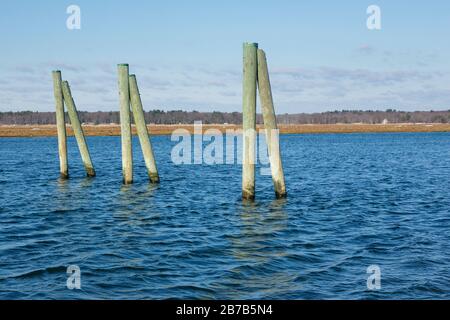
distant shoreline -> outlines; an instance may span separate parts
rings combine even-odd
[[[335,133],[381,133],[410,132],[450,132],[450,124],[428,123],[414,124],[404,123],[390,124],[310,124],[279,125],[281,135],[282,134]],[[56,136],[56,125],[0,125],[0,137],[49,137]],[[102,124],[98,125],[82,125],[86,136],[120,136],[120,125],[114,124],[109,125]],[[151,124],[147,126],[151,135],[170,135],[176,129],[186,129],[193,134],[193,124],[165,125],[157,125]],[[203,124],[203,131],[210,129],[218,129],[222,132],[229,130],[236,130],[242,127],[238,125],[214,124]],[[71,127],[68,124],[68,135],[72,137],[73,133]],[[135,129],[133,125],[133,132],[135,135]],[[258,125],[258,128],[263,128],[263,126]]]

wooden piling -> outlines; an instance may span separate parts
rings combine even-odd
[[[56,106],[56,120],[57,126],[58,144],[58,148],[60,164],[60,174],[61,178],[66,179],[69,177],[68,167],[67,148],[67,142],[65,122],[64,106],[62,88],[62,83],[61,72],[58,70],[52,72],[54,93],[55,100]]]
[[[155,160],[149,135],[145,121],[144,113],[139,91],[135,75],[129,75],[129,86],[131,102],[132,111],[135,125],[140,142],[142,151],[150,181],[153,183],[158,183],[160,181]]]
[[[255,153],[256,131],[256,109],[257,55],[258,44],[254,43],[244,43],[243,48],[243,151],[242,174],[242,198],[248,200],[253,200],[255,197]]]
[[[279,141],[279,132],[277,126],[270,81],[267,64],[266,56],[264,51],[259,48],[257,52],[258,68],[258,74],[257,76],[259,93],[263,116],[265,130],[271,169],[273,184],[274,182],[275,193],[277,198],[283,198],[287,196],[284,176],[280,152]]]
[[[119,88],[120,110],[121,134],[122,162],[123,184],[131,184],[133,181],[133,171],[132,148],[132,139],[130,117],[130,106],[129,83],[129,68],[128,64],[118,64],[118,82]]]
[[[76,106],[72,96],[69,84],[67,81],[63,81],[62,85],[62,89],[64,101],[67,108],[68,113],[72,128],[74,132],[82,160],[88,177],[93,177],[96,175],[91,159],[90,155],[85,138],[79,119],[77,112]]]

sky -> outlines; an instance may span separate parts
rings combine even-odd
[[[61,69],[64,80],[69,81],[78,111],[119,111],[117,83],[117,63],[130,63],[130,73],[136,74],[145,109],[214,111],[233,112],[242,109],[242,42],[257,42],[267,55],[276,113],[308,113],[348,109],[446,110],[450,109],[450,4],[449,0],[415,1],[348,0],[344,1],[252,0],[127,1],[105,0],[47,0],[33,1],[15,0],[2,3],[0,14],[0,111],[54,111],[51,70]],[[367,29],[367,7],[377,4],[381,13],[381,30]],[[69,15],[66,11],[69,5],[77,5],[81,11],[81,29],[71,30],[65,25]]]

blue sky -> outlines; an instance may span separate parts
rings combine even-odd
[[[2,45],[0,69],[0,111],[27,110],[50,111],[54,109],[51,76],[52,69],[62,69],[64,79],[69,80],[79,110],[118,110],[116,63],[129,63],[131,72],[137,75],[145,109],[178,109],[206,111],[240,111],[241,105],[242,42],[248,41],[257,42],[267,53],[277,113],[317,112],[339,109],[359,109],[442,110],[450,109],[450,1],[363,1],[299,1],[275,0],[219,1],[194,0],[186,1],[116,1],[112,0],[34,1],[15,0],[3,3],[0,13],[0,41]],[[67,30],[66,25],[66,7],[76,3],[81,9],[81,30]],[[373,3],[381,8],[382,30],[368,30],[366,8]]]

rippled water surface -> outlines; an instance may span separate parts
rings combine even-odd
[[[450,298],[450,133],[419,134],[282,135],[281,139],[283,159],[289,196],[286,200],[275,200],[270,176],[257,175],[257,200],[252,204],[240,200],[241,165],[173,165],[169,153],[175,144],[168,136],[152,137],[161,178],[159,187],[148,184],[138,141],[134,140],[135,184],[129,187],[121,186],[120,137],[89,137],[88,142],[98,177],[85,179],[74,138],[69,138],[70,181],[58,180],[57,138],[0,138],[0,299],[156,299],[179,298],[232,299],[391,299]],[[370,264],[381,267],[381,291],[367,291],[367,268]],[[68,290],[66,268],[73,263],[81,268],[81,290]]]

